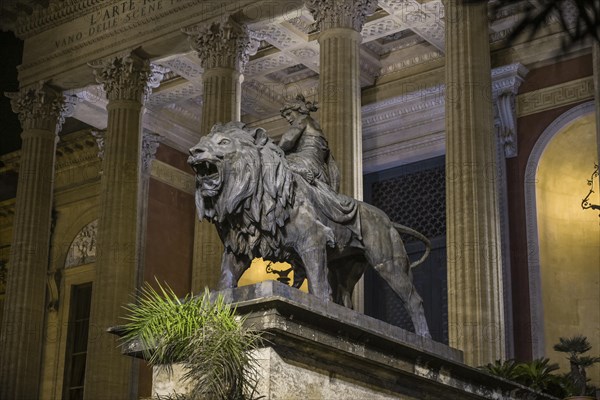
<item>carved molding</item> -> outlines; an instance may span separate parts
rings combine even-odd
[[[99,159],[103,160],[104,156],[104,146],[105,142],[104,142],[106,134],[106,130],[91,130],[90,133],[95,139],[97,146],[98,149],[97,156]]]
[[[492,72],[492,95],[494,103],[495,123],[498,139],[503,147],[505,158],[517,157],[517,124],[516,97],[520,86],[529,70],[519,63],[517,63],[495,68]]]
[[[186,55],[181,55],[174,57],[158,62],[160,64],[167,67],[172,71],[176,73],[180,76],[186,79],[191,81],[200,79],[203,71],[201,67],[187,57],[187,54],[193,54],[188,52]]]
[[[63,138],[59,143],[56,150],[56,171],[59,172],[63,169],[71,167],[76,167],[81,166],[82,162],[89,161],[96,161],[97,151],[97,144],[93,138],[89,137],[89,131],[78,131],[70,134]]]
[[[315,22],[321,31],[333,28],[350,28],[355,30],[361,32],[367,16],[372,14],[376,10],[377,4],[377,0],[306,0],[305,4],[315,20]]]
[[[59,3],[50,3],[47,8],[40,7],[34,9],[32,15],[18,18],[15,26],[16,30],[16,34],[19,38],[24,39],[59,25],[79,16],[88,13],[105,6],[104,0],[71,0],[69,1],[62,1]]]
[[[70,95],[68,100],[64,95],[41,82],[41,83],[23,89],[18,92],[4,93],[11,101],[11,105],[13,112],[17,113],[23,130],[38,129],[47,130],[54,133],[59,132],[67,115],[73,111],[73,100]]]
[[[305,45],[305,40],[300,36],[294,34],[279,24],[270,24],[266,26],[259,26],[253,29],[260,35],[270,44],[281,50],[285,50],[289,48]]]
[[[541,112],[552,109],[590,99],[594,97],[594,90],[593,77],[589,77],[583,78],[519,95],[517,99],[517,115],[520,117]]]
[[[195,81],[187,81],[182,79],[182,84],[174,85],[153,94],[146,103],[146,107],[152,108],[168,106],[180,102],[185,99],[195,98],[202,95],[203,91],[203,87],[202,83]]]
[[[148,60],[143,60],[136,56],[128,54],[129,55],[119,56],[106,60],[102,60],[89,64],[94,70],[94,74],[98,83],[102,84],[106,93],[108,100],[136,100],[141,102],[145,102],[151,94],[152,88],[158,87],[163,76],[167,70],[163,67],[151,64]]]
[[[445,46],[445,37],[444,6],[440,0],[435,0],[427,2],[423,2],[416,0],[379,0],[379,6],[391,15],[395,17],[397,21],[403,28],[412,30],[439,50],[443,51]]]
[[[159,160],[154,160],[151,166],[151,177],[159,181],[186,193],[193,195],[195,190],[195,181],[194,176]]]
[[[208,24],[185,29],[184,32],[189,35],[191,47],[196,51],[200,61],[201,66],[205,70],[212,68],[229,68],[234,69],[239,72],[243,72],[244,68],[248,61],[250,55],[256,54],[260,42],[256,33],[250,31],[246,25],[235,22],[230,16]]]
[[[495,101],[497,116],[495,123],[496,128],[499,139],[504,148],[504,154],[506,158],[512,158],[517,156],[517,122],[515,104],[515,95],[508,93],[502,93]]]
[[[144,131],[142,137],[142,147],[141,151],[142,159],[141,158],[142,166],[142,174],[145,175],[149,174],[152,161],[154,160],[158,148],[163,139],[161,136],[155,133]]]
[[[438,60],[443,58],[443,54],[439,51],[436,50],[422,54],[409,58],[404,58],[400,61],[384,67],[381,70],[381,76],[385,75],[390,74],[403,69],[427,62]]]
[[[278,71],[291,65],[294,63],[294,60],[285,53],[275,53],[277,54],[270,55],[248,63],[246,67],[246,73],[254,77],[267,74]],[[315,55],[316,54],[312,54],[311,57]],[[297,54],[291,53],[295,55]]]
[[[362,43],[366,43],[382,37],[384,37],[399,31],[403,29],[395,17],[389,16],[370,22],[366,23],[362,29],[361,33],[362,39],[363,37]]]

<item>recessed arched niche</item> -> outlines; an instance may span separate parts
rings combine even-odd
[[[537,222],[537,238],[539,253],[539,280],[543,331],[543,345],[540,349],[542,354],[561,364],[561,370],[566,372],[570,369],[564,355],[554,351],[553,346],[561,337],[567,337],[582,334],[589,338],[595,354],[600,353],[600,337],[597,330],[600,325],[600,219],[597,211],[583,209],[581,205],[590,188],[587,184],[594,170],[594,164],[598,162],[595,119],[594,112],[588,112],[567,122],[553,134],[541,153],[535,174],[535,211]],[[589,201],[600,205],[600,198],[597,189]],[[600,368],[596,367],[589,376],[598,376]],[[594,185],[598,185],[597,177]]]

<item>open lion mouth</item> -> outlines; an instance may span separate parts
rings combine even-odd
[[[200,191],[203,197],[212,197],[218,194],[222,182],[220,169],[216,162],[208,160],[203,160],[193,161],[189,163],[196,174],[197,187]]]
[[[212,175],[218,174],[219,172],[217,165],[208,161],[201,161],[193,164],[192,163],[192,167],[198,176],[203,177],[209,177]]]

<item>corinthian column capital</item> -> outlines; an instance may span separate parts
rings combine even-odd
[[[355,30],[360,33],[367,16],[373,13],[377,6],[377,0],[305,0],[305,4],[311,13],[321,31],[333,28],[350,28]]]
[[[109,101],[114,100],[136,100],[144,103],[150,95],[153,88],[158,87],[167,69],[152,64],[148,61],[133,55],[127,55],[123,56],[119,56],[106,60],[101,60],[89,65],[94,69],[95,78],[97,82],[103,85]]]
[[[257,36],[244,25],[236,22],[230,17],[206,25],[195,27],[185,30],[189,37],[191,47],[197,52],[201,65],[205,70],[213,68],[230,68],[242,72],[251,55],[255,54],[258,48],[259,42]]]
[[[54,133],[58,132],[61,128],[65,118],[72,109],[72,104],[59,92],[41,83],[37,85],[21,89],[19,92],[4,93],[11,101],[11,105],[13,112],[17,113],[23,130],[40,129],[50,131]]]

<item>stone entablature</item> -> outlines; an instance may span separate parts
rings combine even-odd
[[[57,145],[54,187],[56,192],[66,189],[85,182],[99,180],[100,162],[97,156],[98,152],[97,144],[94,139],[90,134],[89,130],[82,130],[61,137]],[[0,157],[0,161],[5,165],[0,169],[0,173],[6,173],[10,171],[17,173],[19,172],[19,162],[21,151],[19,150]]]
[[[366,173],[393,167],[403,164],[441,155],[445,153],[445,144],[444,109],[446,100],[444,83],[411,92],[362,107],[363,135],[363,168]],[[492,100],[498,112],[497,124],[499,131],[507,133],[500,138],[505,146],[508,155],[516,154],[516,122],[517,116],[514,104],[517,100],[517,90],[528,70],[523,65],[516,63],[492,69]]]
[[[71,17],[58,25],[49,24],[35,34],[27,38],[19,79],[23,85],[45,78],[56,78],[60,85],[68,88],[81,87],[91,82],[91,77],[85,65],[95,60],[113,56],[141,46],[144,51],[165,56],[190,49],[185,36],[181,29],[212,21],[224,14],[246,13],[250,19],[271,18],[301,7],[301,1],[288,1],[284,5],[276,2],[243,0],[230,4],[225,3],[217,5],[213,2],[194,0],[126,0],[99,5],[73,13]],[[68,77],[63,75],[66,70],[70,71]],[[40,18],[42,13],[31,18]]]

